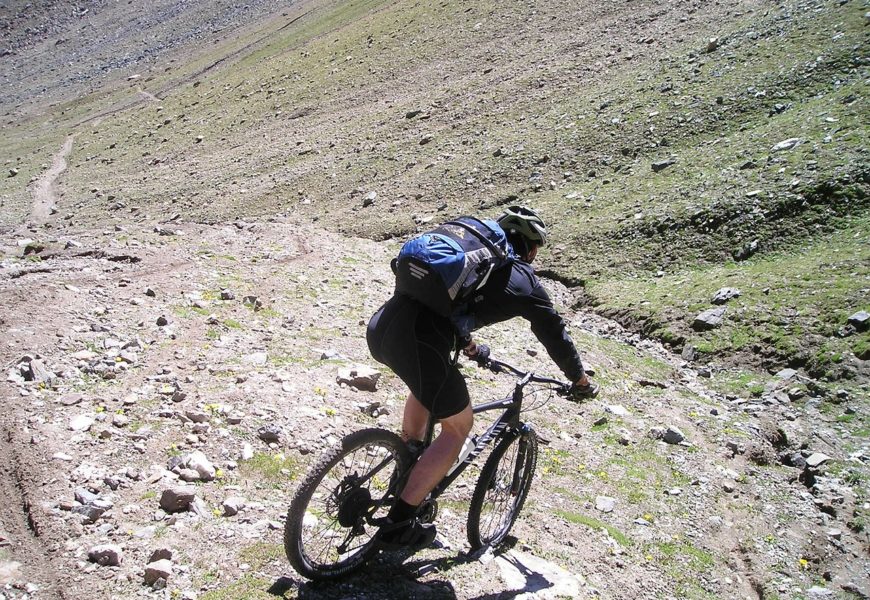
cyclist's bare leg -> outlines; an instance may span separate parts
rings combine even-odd
[[[433,488],[441,481],[457,458],[464,442],[472,428],[473,420],[473,412],[469,404],[458,414],[439,420],[441,427],[440,433],[415,465],[401,495],[402,500],[412,506],[418,506]],[[423,439],[429,413],[412,394],[408,396],[403,421],[403,434],[411,439]],[[420,428],[421,412],[422,410],[422,431]],[[415,435],[419,431],[419,438]]]
[[[404,407],[402,433],[402,439],[406,442],[410,440],[422,441],[424,439],[429,417],[429,412],[416,398],[413,393],[409,393]]]

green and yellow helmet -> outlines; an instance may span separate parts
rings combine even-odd
[[[547,233],[545,224],[535,211],[523,206],[511,206],[505,210],[504,214],[498,218],[497,222],[505,231],[508,235],[516,233],[521,235],[532,243],[542,246],[546,245]]]

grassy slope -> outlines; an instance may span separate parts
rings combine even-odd
[[[438,214],[494,208],[516,197],[541,209],[553,225],[555,244],[542,258],[544,268],[568,282],[586,282],[587,294],[604,310],[678,345],[688,340],[705,352],[738,351],[767,356],[770,364],[806,364],[820,374],[860,368],[849,352],[867,339],[830,337],[861,304],[868,286],[866,118],[860,57],[867,41],[859,2],[794,2],[775,7],[749,2],[725,8],[685,3],[664,12],[653,2],[580,6],[567,2],[532,8],[523,3],[445,2],[432,6],[406,1],[302,2],[285,20],[303,17],[282,29],[280,22],[204,54],[175,72],[136,84],[162,98],[80,128],[65,184],[68,209],[84,219],[103,218],[117,201],[157,215],[176,211],[212,221],[292,211],[349,232],[378,238],[410,232]],[[62,141],[57,114],[43,135],[13,141],[9,155],[26,155],[20,176],[0,183],[12,221],[25,214],[27,197],[21,185]],[[742,308],[730,309],[725,327],[711,334],[692,334],[687,324],[720,284],[742,288]],[[128,89],[71,103],[64,116],[71,125],[84,114],[119,101]],[[173,89],[170,85],[243,47],[233,67],[214,69]],[[755,239],[759,250],[750,262],[734,263],[731,254]],[[782,276],[765,295],[750,287],[773,273]],[[773,144],[796,136],[802,143],[791,151],[772,153]],[[360,191],[380,193],[374,207],[363,210]],[[658,174],[650,164],[672,156],[677,162]],[[618,29],[630,43],[616,43],[608,33]],[[710,35],[719,36],[718,47],[706,51]],[[273,31],[267,42],[244,46]]]

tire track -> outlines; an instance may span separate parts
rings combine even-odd
[[[39,584],[41,598],[61,599],[65,598],[53,567],[53,560],[41,537],[43,526],[38,509],[33,503],[30,490],[34,483],[34,476],[28,472],[24,465],[38,465],[41,461],[26,451],[27,445],[16,436],[16,428],[5,423],[0,431],[0,457],[4,465],[0,470],[0,500],[5,508],[0,513],[0,537],[14,559],[10,560],[8,556],[0,556],[0,583],[9,584],[25,581]]]

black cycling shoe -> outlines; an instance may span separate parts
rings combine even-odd
[[[375,535],[377,547],[381,550],[390,551],[407,549],[416,551],[427,547],[433,543],[436,537],[436,528],[434,524],[428,523],[424,524],[415,518],[397,523],[388,523],[382,526]]]
[[[573,385],[569,391],[570,397],[572,400],[577,401],[595,398],[599,392],[599,385],[591,381],[585,386]]]

